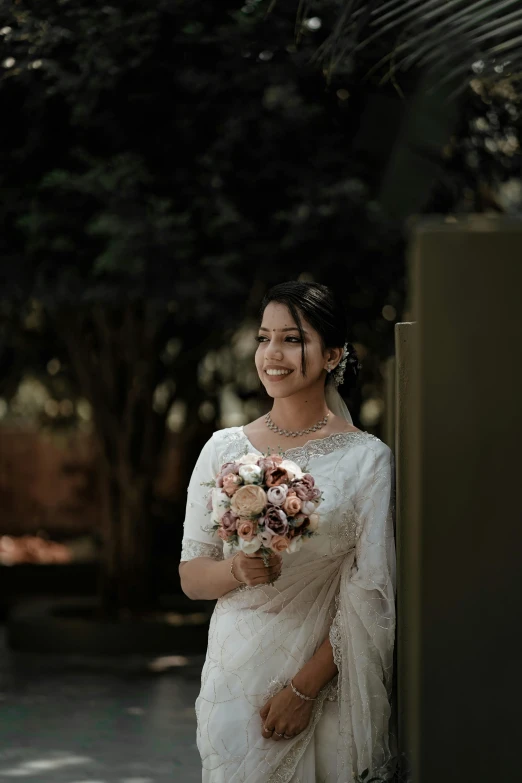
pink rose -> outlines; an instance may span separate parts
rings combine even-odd
[[[238,523],[237,532],[239,537],[247,541],[252,541],[257,532],[257,522],[249,520],[244,520],[240,519]]]
[[[283,504],[283,509],[285,513],[289,516],[294,516],[298,514],[301,510],[302,505],[301,501],[297,496],[293,495],[294,496],[287,497]]]
[[[222,528],[218,528],[217,533],[218,537],[224,541],[228,541],[234,535],[234,531],[230,532],[227,531]]]
[[[223,480],[225,476],[232,474],[237,474],[239,469],[239,465],[234,462],[228,462],[223,465],[220,470],[216,479],[216,486],[221,488],[223,485]]]
[[[260,458],[258,462],[259,467],[264,471],[270,470],[280,465],[282,461],[282,457],[276,455],[267,457]]]
[[[288,490],[288,487],[285,483],[280,485],[271,487],[267,492],[267,499],[270,504],[277,506],[282,506],[286,498]]]
[[[288,539],[283,536],[279,535],[274,535],[271,540],[270,547],[273,551],[279,553],[284,551],[289,547],[289,543]]]
[[[229,473],[223,477],[222,482],[222,486],[225,493],[230,497],[233,495],[242,483],[241,479],[238,474],[233,473]]]
[[[284,483],[289,484],[289,477],[287,471],[279,467],[274,468],[270,469],[265,472],[265,482],[268,487],[276,486],[280,485]]]
[[[295,481],[292,485],[292,489],[295,491],[298,498],[303,501],[307,501],[312,499],[313,488],[303,481],[299,480],[300,481]]]
[[[281,509],[275,506],[269,506],[265,514],[260,521],[273,533],[277,535],[285,535],[289,528],[286,515]]]
[[[221,519],[221,526],[225,531],[231,535],[232,535],[237,531],[238,516],[228,509],[223,515]]]
[[[258,515],[263,511],[267,503],[267,497],[265,492],[259,485],[249,484],[239,487],[232,497],[231,505],[232,509],[237,516],[246,517],[250,517]]]

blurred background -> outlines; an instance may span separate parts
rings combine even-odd
[[[518,1],[369,0],[252,0],[203,4],[187,0],[140,0],[114,5],[76,0],[0,3],[0,212],[2,220],[0,282],[0,610],[10,648],[26,653],[203,655],[210,606],[190,604],[180,592],[178,569],[187,483],[201,447],[216,428],[245,424],[270,408],[253,364],[259,303],[267,287],[289,278],[324,282],[342,293],[362,369],[357,388],[341,388],[357,427],[384,438],[386,362],[394,353],[394,324],[409,319],[406,253],[410,223],[421,215],[439,215],[449,222],[470,213],[521,215],[522,11]]]

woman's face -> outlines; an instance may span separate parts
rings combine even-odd
[[[325,370],[331,351],[323,351],[319,334],[300,316],[305,339],[306,377],[302,375],[301,362],[302,364],[301,338],[296,324],[287,307],[281,303],[271,302],[265,308],[257,338],[259,344],[255,356],[256,367],[262,383],[271,397],[287,397],[305,388],[318,383],[324,386]]]

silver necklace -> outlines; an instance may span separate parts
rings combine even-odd
[[[279,428],[271,419],[270,413],[267,413],[265,417],[265,423],[270,430],[286,437],[294,437],[301,436],[320,429],[326,425],[329,416],[328,412],[325,417],[314,425],[308,428],[297,431],[291,431]]]

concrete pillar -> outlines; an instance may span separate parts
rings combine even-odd
[[[522,518],[520,490],[522,470],[522,222],[479,216],[448,223],[429,220],[418,223],[413,232],[411,246],[412,319],[416,321],[411,347],[408,328],[398,325],[398,367],[399,409],[399,510],[398,541],[400,562],[399,629],[399,683],[403,750],[410,756],[412,783],[457,783],[519,779],[522,687],[520,672],[522,583]]]

